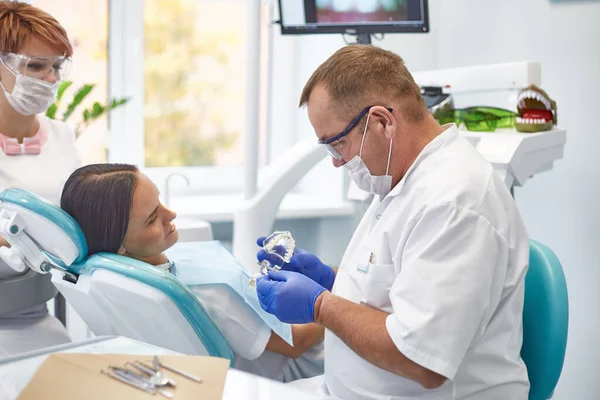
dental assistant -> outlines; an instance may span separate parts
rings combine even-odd
[[[0,190],[12,187],[28,190],[58,205],[62,186],[72,171],[81,164],[75,145],[75,132],[63,122],[49,119],[42,115],[55,100],[59,83],[69,72],[73,50],[63,27],[49,14],[29,4],[15,1],[0,1]],[[23,273],[17,273],[0,260],[0,358],[19,353],[68,342],[70,338],[62,324],[48,313],[46,302],[55,296],[57,292],[50,280],[50,274],[42,275],[29,270]],[[9,246],[4,238],[0,237],[0,246]]]
[[[529,257],[528,236],[510,192],[491,166],[459,132],[454,124],[440,126],[427,110],[418,86],[398,55],[369,45],[350,45],[339,50],[316,70],[303,90],[300,105],[305,106],[320,144],[327,148],[335,167],[346,166],[358,188],[376,195],[354,233],[337,272],[312,255],[300,249],[282,269],[258,280],[257,291],[262,307],[286,323],[316,322],[325,326],[325,375],[296,383],[306,390],[343,399],[527,399],[529,387],[527,372],[521,356],[524,283]],[[258,252],[258,260],[270,257],[263,251]]]

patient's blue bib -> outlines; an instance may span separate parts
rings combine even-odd
[[[248,286],[251,276],[228,250],[218,241],[207,241],[203,242],[190,242],[178,243],[165,252],[170,261],[175,265],[172,271],[182,283],[189,287],[201,285],[215,285],[220,284],[228,286],[234,290],[245,304],[258,314],[271,330],[291,345],[293,345],[291,328],[289,324],[281,322],[274,316],[264,311],[259,303],[256,290]]]

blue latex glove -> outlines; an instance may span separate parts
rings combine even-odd
[[[314,308],[316,300],[321,293],[326,289],[304,275],[295,272],[285,271],[269,271],[268,276],[264,276],[258,279],[256,286],[258,297],[262,308],[267,312],[276,316],[280,321],[295,324],[301,324],[314,322]]]
[[[280,266],[283,270],[301,273],[325,288],[331,291],[335,280],[335,273],[333,269],[321,262],[317,256],[304,250],[296,248],[292,257],[289,263],[282,263],[281,259],[271,254],[269,254],[262,249],[258,251],[257,258],[259,262],[267,259],[271,264]],[[257,244],[261,246],[266,237],[258,237]]]

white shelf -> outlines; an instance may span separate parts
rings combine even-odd
[[[462,128],[458,131],[471,142],[476,148],[495,168],[509,187],[514,185],[523,186],[528,179],[535,174],[552,169],[555,161],[563,157],[566,140],[566,130],[560,128],[534,133],[522,133],[512,129],[499,129],[494,132],[472,132]]]

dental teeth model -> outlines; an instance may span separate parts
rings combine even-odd
[[[551,130],[557,122],[557,109],[556,102],[551,99],[545,91],[535,85],[530,85],[519,93],[517,101],[517,109],[518,115],[515,120],[515,127],[517,131],[529,133]]]
[[[294,252],[295,246],[295,242],[290,232],[286,231],[279,231],[271,234],[263,241],[263,250],[269,254],[276,257],[278,259],[283,263],[289,263]],[[267,274],[269,270],[278,270],[282,268],[278,265],[273,265],[266,259],[258,263],[260,271],[253,275],[249,282],[250,287],[256,287],[256,280],[262,276]]]

